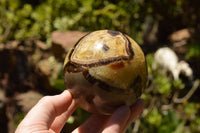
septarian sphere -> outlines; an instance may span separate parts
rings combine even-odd
[[[145,86],[147,78],[147,70],[145,58],[143,52],[137,43],[132,39],[126,35],[116,31],[104,30],[95,31],[88,34],[81,38],[71,49],[68,53],[65,59],[64,66],[64,76],[65,84],[67,88],[71,93],[76,102],[84,109],[90,112],[95,113],[106,114],[111,114],[120,106],[125,104],[129,106],[135,103],[140,96]]]

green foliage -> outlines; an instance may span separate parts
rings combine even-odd
[[[152,68],[154,55],[152,54],[148,54],[147,56],[146,54],[146,58],[148,70],[148,74],[150,74],[151,76],[152,72]]]
[[[58,73],[57,77],[52,79],[50,83],[52,84],[50,85],[56,88],[61,91],[67,90],[66,89],[64,82],[63,74],[63,70],[61,70],[59,74]]]
[[[199,116],[195,118],[194,122],[192,122],[190,126],[192,130],[192,132],[197,133],[199,132],[200,124],[200,117]]]
[[[160,94],[170,94],[171,92],[171,88],[172,84],[169,82],[168,78],[160,76],[159,76],[155,78],[156,86],[156,88]]]
[[[170,1],[154,1],[154,2],[143,0],[139,0],[126,2],[117,0],[118,1],[100,0],[65,0],[47,0],[36,2],[31,1],[11,0],[1,0],[0,3],[0,41],[6,41],[14,39],[24,39],[30,37],[35,37],[44,40],[48,39],[52,31],[57,30],[63,31],[70,30],[75,30],[90,31],[94,30],[105,29],[118,30],[126,33],[134,37],[137,42],[142,42],[142,31],[144,27],[144,21],[146,16],[150,15],[154,18],[160,20],[159,16],[163,16],[165,18],[169,18],[169,17],[173,19],[181,15],[186,18],[191,16],[184,15],[183,16],[182,12],[188,3],[184,0]],[[194,24],[196,17],[189,19],[185,19],[188,26],[194,26]],[[200,9],[197,7],[193,7],[197,10]],[[195,12],[193,12],[195,17]]]
[[[25,116],[25,114],[21,112],[18,112],[16,116],[18,118],[13,119],[15,120],[14,122],[15,130],[17,128],[18,124],[22,121]]]
[[[76,121],[80,124],[84,123],[89,117],[90,115],[91,114],[81,108],[79,107],[78,107],[75,112],[76,116]]]
[[[144,122],[147,124],[144,126],[148,126],[148,128],[144,130],[140,131],[144,133],[152,132],[161,133],[161,132],[170,133],[184,133],[184,129],[185,121],[180,119],[180,115],[179,117],[176,112],[173,110],[159,112],[157,109],[154,109],[145,117]]]
[[[56,78],[58,79],[54,79],[51,83],[51,87],[52,86],[56,88],[61,91],[67,90],[66,89],[63,78]]]
[[[74,116],[70,116],[67,121],[67,123],[72,124],[75,122],[75,117]]]
[[[179,104],[174,102],[174,97],[177,97],[177,93],[178,94],[182,91],[189,91],[185,88],[186,84],[180,79],[175,81],[169,76],[170,74],[166,72],[159,68],[155,70],[156,69],[152,69],[152,67],[154,63],[153,54],[149,54],[146,56],[148,67],[148,68],[150,79],[149,83],[148,88],[146,88],[141,98],[144,100],[147,106],[145,111],[143,112],[149,112],[141,118],[141,122],[139,130],[139,132],[144,133],[154,132],[155,133],[159,133],[163,132],[168,133],[184,133],[199,132],[199,125],[196,123],[200,122],[195,117],[199,118],[198,112],[199,104],[197,103],[191,102],[181,103]],[[187,126],[188,128],[188,122],[190,128],[185,129]]]
[[[185,88],[185,84],[183,83],[181,79],[177,79],[179,80],[173,81],[172,85],[173,85],[175,89],[184,89]]]
[[[31,37],[35,37],[40,39],[45,40],[50,37],[51,32],[55,30],[65,31],[70,30],[76,30],[89,31],[103,29],[119,30],[128,34],[135,36],[136,41],[141,42],[142,38],[142,24],[145,16],[143,15],[146,11],[146,7],[139,1],[132,1],[128,2],[118,1],[113,2],[108,0],[103,1],[97,0],[79,0],[75,1],[65,0],[47,0],[40,2],[40,4],[34,6],[27,2],[18,0],[10,0],[6,1],[1,1],[0,11],[0,20],[2,20],[0,23],[0,32],[1,36],[0,41],[6,41],[15,39],[22,40]]]
[[[196,42],[196,43],[191,44],[189,48],[187,53],[186,58],[190,59],[191,58],[200,58],[200,43]]]
[[[186,115],[190,116],[195,114],[197,111],[195,107],[195,103],[188,103],[184,108]]]
[[[80,30],[88,31],[102,29],[108,29],[119,30],[128,34],[134,37],[138,42],[142,42],[141,38],[142,34],[143,24],[146,16],[150,14],[154,18],[160,20],[159,15],[167,18],[169,17],[173,19],[181,15],[186,18],[193,15],[186,16],[189,14],[182,14],[182,12],[188,3],[193,5],[196,10],[200,9],[194,5],[197,5],[183,0],[172,1],[174,2],[163,0],[165,1],[154,1],[154,2],[143,0],[139,0],[126,2],[117,0],[118,1],[100,0],[65,0],[46,0],[37,2],[16,0],[1,0],[0,3],[0,34],[2,35],[0,39],[1,41],[5,41],[15,39],[24,39],[28,37],[36,37],[40,39],[45,40],[50,36],[51,32],[55,30],[59,30],[64,31],[73,29]],[[185,19],[186,23],[190,26],[194,26],[196,17],[190,19]],[[192,12],[196,16],[196,12]]]
[[[155,126],[156,127],[160,126],[160,125],[162,121],[162,117],[160,113],[159,113],[157,109],[154,109],[147,115],[146,120],[149,124]]]

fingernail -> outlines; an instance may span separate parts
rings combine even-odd
[[[131,111],[130,112],[130,108],[128,106],[124,105],[120,107],[115,111],[116,112],[113,114],[117,114],[120,118],[121,115],[125,116],[129,116]]]
[[[144,101],[142,99],[138,99],[134,105],[135,106],[137,106],[141,108],[144,108]]]
[[[140,99],[138,100],[137,100],[135,104],[130,107],[131,112],[138,112],[135,114],[137,114],[141,113],[144,108],[144,101]]]

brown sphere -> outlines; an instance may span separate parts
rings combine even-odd
[[[125,104],[129,106],[133,105],[140,96],[142,91],[145,87],[147,78],[147,68],[145,58],[143,52],[137,43],[132,39],[126,35],[116,31],[104,30],[98,30],[90,33],[80,39],[71,49],[68,53],[65,59],[64,66],[64,76],[65,84],[67,88],[71,93],[76,102],[84,109],[92,113],[108,114],[112,114],[118,107]]]

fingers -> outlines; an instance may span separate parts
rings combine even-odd
[[[25,131],[32,132],[42,130],[48,130],[55,118],[57,116],[61,114],[66,111],[71,104],[72,100],[72,97],[69,91],[64,91],[62,94],[54,96],[47,96],[41,99],[29,112],[24,119],[20,124],[17,129],[16,132],[27,132]]]
[[[125,133],[126,130],[130,125],[136,118],[143,110],[144,108],[144,104],[143,100],[139,99],[134,105],[130,107],[131,112],[131,116],[130,114],[129,118],[126,123],[123,130]]]
[[[115,111],[112,116],[99,115],[95,114],[90,117],[86,122],[72,132],[75,133],[85,133],[85,132],[89,133],[93,133],[93,132],[97,133],[101,132],[105,133],[109,133],[113,132],[118,133],[125,132],[128,127],[142,111],[144,107],[144,104],[142,100],[138,100],[132,107],[122,106]]]
[[[122,130],[130,116],[131,111],[130,111],[129,107],[125,106],[123,106],[121,107],[116,110],[107,124],[104,130],[103,129],[103,133],[110,133],[112,132],[117,133],[121,133]]]
[[[100,133],[103,129],[110,117],[111,116],[105,115],[93,114],[86,122],[73,131],[73,133]]]
[[[68,91],[64,91],[62,94],[54,96],[47,96],[41,99],[29,112],[24,119],[17,128],[16,133],[25,132],[34,132],[41,131],[60,132],[63,126],[69,117],[73,112],[76,108],[77,106],[71,95]],[[80,127],[73,131],[73,133],[83,133],[87,132],[88,133],[99,132],[108,133],[113,132],[120,133],[126,130],[127,128],[132,122],[142,111],[144,107],[144,104],[142,100],[139,100],[130,108],[126,106],[123,106],[119,108],[114,112],[112,116],[108,116],[104,115],[94,114],[83,124]]]
[[[115,111],[107,125],[104,130],[103,133],[108,133],[112,132],[119,133],[125,132],[126,130],[130,125],[143,110],[144,108],[144,102],[142,100],[138,100],[134,105],[130,107],[130,110],[129,107],[125,106],[120,107],[119,109]]]
[[[60,132],[62,129],[64,125],[67,121],[70,116],[75,110],[77,107],[77,105],[74,100],[73,100],[71,104],[67,110],[59,116],[57,116],[55,120],[53,122],[50,128],[52,130],[55,132]]]
[[[117,133],[122,133],[120,132],[124,129],[123,128],[127,122],[128,118],[129,120],[130,112],[131,112],[129,108],[127,106],[123,106],[116,110],[112,116],[101,115],[95,114],[90,117],[86,122],[72,132],[75,133],[86,133],[84,132],[91,133],[101,133],[99,132],[108,133],[114,132]]]

